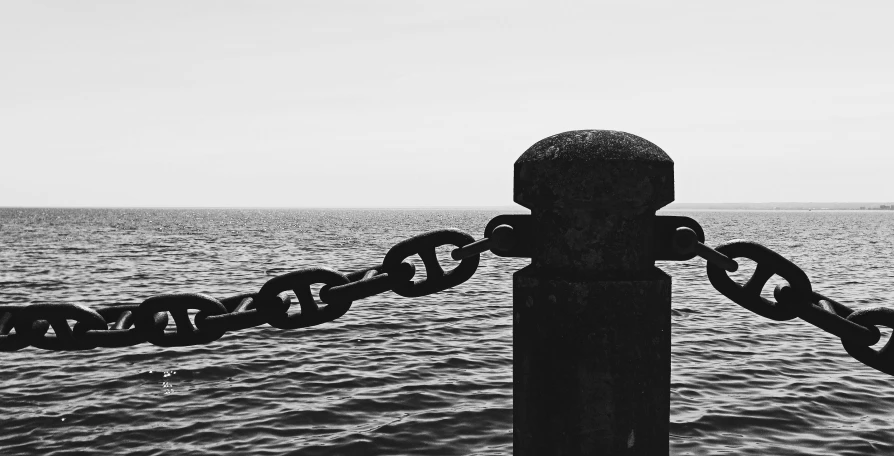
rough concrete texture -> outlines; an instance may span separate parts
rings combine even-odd
[[[673,161],[659,148],[645,139],[623,132],[592,130],[564,132],[541,140],[526,151],[515,163],[514,193],[516,202],[531,209],[543,243],[534,245],[533,263],[536,268],[568,275],[610,274],[619,279],[651,270],[655,258],[650,242],[655,211],[673,200]]]
[[[668,454],[671,278],[656,268],[652,277],[637,281],[620,281],[543,279],[532,266],[515,273],[513,298],[514,316],[514,454],[521,455],[663,455]]]
[[[647,455],[668,454],[670,353],[670,278],[655,267],[651,243],[655,211],[673,200],[673,162],[661,149],[644,139],[624,132],[589,130],[562,133],[540,141],[523,154],[515,164],[515,202],[532,209],[532,265],[514,274],[514,365],[515,453],[521,455]]]
[[[579,207],[593,210],[600,209],[616,212],[639,212],[649,209],[656,210],[674,200],[673,162],[664,151],[645,139],[625,132],[601,130],[582,130],[561,133],[539,141],[527,150],[515,163],[514,201],[530,209],[536,206]]]

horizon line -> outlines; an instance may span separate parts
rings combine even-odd
[[[529,210],[529,208],[517,205],[433,205],[429,206],[413,205],[403,206],[399,205],[391,206],[160,206],[151,205],[119,206],[115,205],[105,206],[76,205],[66,206],[40,206],[22,205],[10,206],[0,205],[0,209],[350,209],[361,210],[384,209],[433,209],[502,210],[506,209]],[[776,201],[756,202],[752,201],[724,202],[693,202],[673,201],[661,208],[665,208],[675,205],[697,205],[702,206],[719,205],[767,205],[776,204],[780,205],[807,204],[815,205],[820,204],[832,204],[836,205],[849,204],[861,204],[865,205],[874,204],[892,204],[892,201]]]
[[[458,205],[433,205],[431,206],[0,206],[0,209],[347,209],[364,210],[387,209],[475,209],[485,210],[496,209],[502,210],[511,209],[525,210],[526,208],[521,206],[499,205],[466,206]]]

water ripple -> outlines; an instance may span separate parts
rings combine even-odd
[[[388,293],[355,303],[349,313],[335,322],[306,330],[282,331],[264,326],[231,333],[211,345],[167,349],[144,344],[133,348],[53,353],[32,348],[3,355],[0,454],[273,454],[506,455],[512,451],[512,347],[511,274],[527,261],[484,255],[477,275],[457,289],[413,300]],[[139,301],[161,292],[205,292],[218,298],[257,290],[271,275],[307,266],[329,266],[346,272],[378,264],[389,247],[401,239],[428,230],[452,226],[478,235],[494,213],[483,211],[0,209],[0,301],[5,302],[74,302],[91,305]],[[845,354],[838,340],[800,321],[778,323],[759,318],[719,296],[707,281],[703,261],[658,264],[673,277],[670,444],[672,454],[827,455],[894,454],[894,401],[890,377],[867,368]],[[818,291],[856,308],[894,304],[894,273],[889,260],[894,252],[894,213],[816,212],[701,212],[689,214],[701,222],[711,245],[733,238],[753,239],[781,252],[805,269]]]

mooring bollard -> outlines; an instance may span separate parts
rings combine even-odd
[[[652,241],[653,221],[656,210],[674,200],[673,162],[661,149],[645,139],[624,132],[587,130],[562,133],[537,142],[516,161],[514,169],[514,201],[532,210],[532,264],[514,274],[514,454],[519,455],[667,455],[668,451],[671,278],[655,267]]]

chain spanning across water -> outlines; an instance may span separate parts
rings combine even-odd
[[[497,225],[496,220],[489,236],[476,242],[469,234],[453,229],[437,230],[409,238],[393,246],[379,265],[346,274],[330,268],[305,268],[274,277],[265,283],[258,292],[236,295],[219,300],[203,294],[167,294],[152,297],[139,304],[116,304],[95,309],[72,303],[44,303],[25,305],[0,305],[0,351],[14,351],[30,346],[48,350],[85,350],[100,347],[125,347],[147,342],[160,346],[183,346],[209,343],[229,332],[266,324],[281,329],[303,328],[332,321],[345,314],[355,301],[389,291],[405,297],[425,296],[459,285],[475,273],[482,252],[498,247],[505,254],[512,245],[523,244],[526,223],[514,220],[521,232],[514,234],[512,225]],[[712,249],[703,244],[694,230],[684,226],[673,232],[673,249],[687,259],[696,254],[707,260],[707,275],[715,289],[741,306],[757,314],[776,321],[790,320],[797,317],[840,338],[844,349],[857,360],[884,373],[894,376],[894,343],[890,339],[880,351],[871,347],[880,340],[881,334],[876,325],[894,328],[894,310],[881,307],[855,310],[814,291],[807,275],[796,265],[771,249],[753,242],[734,240]],[[739,269],[735,258],[748,258],[758,264],[752,276],[743,286],[732,280],[727,273]],[[436,247],[454,245],[451,257],[461,263],[445,273],[436,255]],[[760,292],[773,275],[779,275],[789,283],[774,290],[775,301],[762,297]],[[415,267],[405,259],[418,254],[425,266],[426,278],[414,281]],[[297,297],[300,313],[290,313],[291,301],[289,290]],[[312,284],[324,284],[319,293],[320,306],[311,291]],[[174,319],[174,329],[168,329],[169,315]],[[189,310],[198,311],[191,322]],[[527,256],[518,249],[512,256]]]
[[[487,238],[476,241],[469,234],[453,229],[436,230],[409,238],[393,246],[386,254],[381,264],[346,274],[333,269],[320,267],[300,269],[271,278],[255,293],[240,294],[219,300],[204,294],[166,294],[152,297],[138,304],[117,304],[93,309],[84,305],[69,303],[42,303],[26,305],[0,305],[0,351],[15,351],[29,346],[54,351],[86,350],[101,347],[125,347],[147,342],[164,347],[198,345],[213,342],[229,332],[266,324],[281,329],[305,328],[332,321],[345,314],[355,301],[389,291],[405,297],[419,297],[457,286],[471,277],[477,269],[481,253],[495,246],[512,245],[512,227],[501,224]],[[451,255],[459,264],[445,273],[436,255],[436,248],[447,245],[456,246]],[[417,253],[424,264],[426,275],[425,279],[413,280],[416,266],[404,260]],[[297,297],[300,313],[288,313],[292,303],[289,290]],[[320,305],[311,293],[311,284],[324,284],[319,293]],[[169,315],[174,319],[174,329],[168,329]],[[190,322],[189,310],[198,311]],[[48,334],[50,326],[55,334]]]
[[[693,253],[707,260],[707,275],[714,288],[739,305],[759,315],[777,321],[787,321],[797,317],[839,338],[846,352],[855,359],[870,367],[894,376],[894,339],[890,339],[879,351],[871,347],[880,341],[880,332],[876,325],[894,328],[894,310],[882,307],[854,310],[813,290],[808,276],[796,265],[778,253],[760,244],[742,240],[733,240],[720,245],[715,250],[699,242],[695,233],[690,228],[678,228],[674,238],[674,248],[681,252]],[[751,278],[743,285],[737,283],[726,273],[737,271],[738,265],[734,258],[748,258],[756,263],[756,268]],[[778,275],[787,281],[789,285],[777,286],[774,291],[775,301],[761,296],[762,289],[773,275]]]

